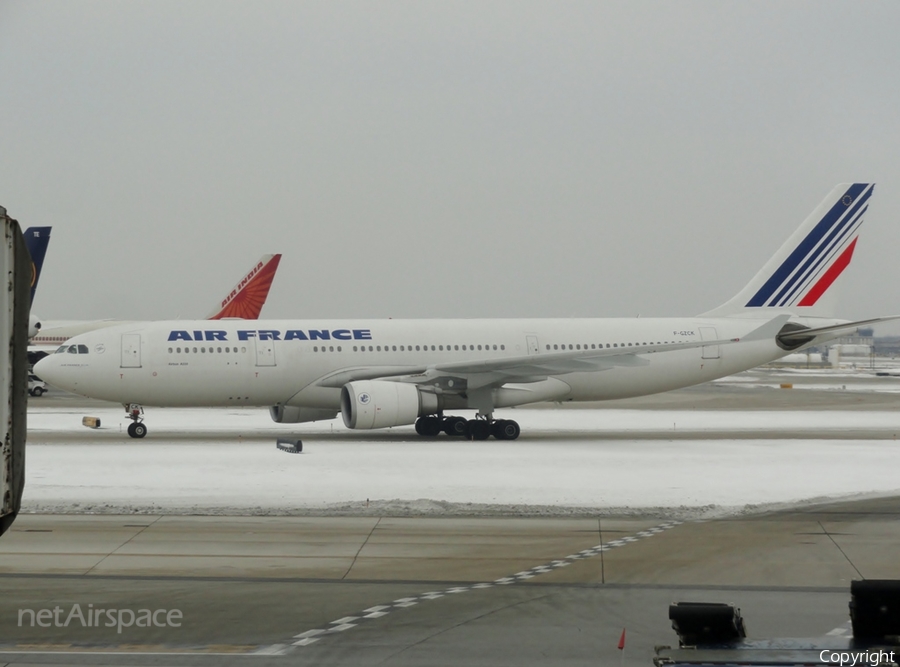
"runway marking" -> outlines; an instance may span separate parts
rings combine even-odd
[[[412,597],[399,598],[388,605],[378,605],[364,610],[357,616],[347,616],[328,623],[332,627],[308,630],[293,637],[294,641],[290,642],[291,646],[298,647],[308,646],[322,639],[326,636],[357,627],[362,623],[351,623],[351,621],[361,621],[365,619],[379,618],[399,609],[410,607],[419,603],[439,599],[451,594],[460,594],[468,591],[488,588],[498,585],[511,585],[529,580],[558,568],[569,566],[576,561],[594,557],[606,551],[640,541],[652,537],[683,523],[679,521],[669,521],[649,529],[640,531],[634,535],[619,538],[606,543],[602,543],[568,556],[539,565],[527,570],[489,582],[478,583],[466,586],[457,586],[441,591],[431,591]]]

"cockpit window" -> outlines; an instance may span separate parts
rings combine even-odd
[[[55,353],[56,354],[64,353],[68,350],[68,346],[64,345],[58,348]]]
[[[81,354],[88,354],[89,350],[87,346],[82,344],[80,344],[76,347],[78,347],[78,353]]]
[[[73,354],[77,354],[77,346],[75,345],[71,345],[68,349],[68,353]]]

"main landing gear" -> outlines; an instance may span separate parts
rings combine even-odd
[[[446,417],[436,416],[425,416],[417,419],[415,426],[416,432],[420,435],[433,438],[443,432],[451,436],[462,437],[472,440],[485,440],[492,435],[499,440],[516,440],[520,434],[520,428],[516,421],[510,420],[495,420],[489,417],[467,420],[463,417],[453,416]]]
[[[147,432],[147,427],[143,423],[143,409],[140,405],[134,404],[127,404],[126,409],[127,417],[131,419],[132,423],[127,428],[128,435],[132,438],[140,439],[146,436]]]

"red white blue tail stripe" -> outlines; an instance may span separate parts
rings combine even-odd
[[[868,201],[874,189],[874,184],[858,183],[850,185],[747,303],[745,307],[767,307],[776,308],[813,306],[849,264],[856,244],[859,230],[868,207]]]

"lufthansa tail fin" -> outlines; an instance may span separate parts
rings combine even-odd
[[[833,317],[836,293],[834,284],[850,263],[874,187],[871,183],[838,184],[769,261],[737,295],[721,306],[702,315],[718,317],[740,315],[755,315],[768,316],[785,313],[815,317]]]
[[[214,320],[226,318],[257,319],[268,296],[269,291],[281,258],[281,254],[270,255],[264,255],[217,306],[213,310],[207,319]]]
[[[51,227],[31,227],[25,230],[23,234],[27,250],[30,255],[32,266],[32,271],[30,291],[30,301],[33,302],[38,282],[40,277],[42,266],[50,238]]]

